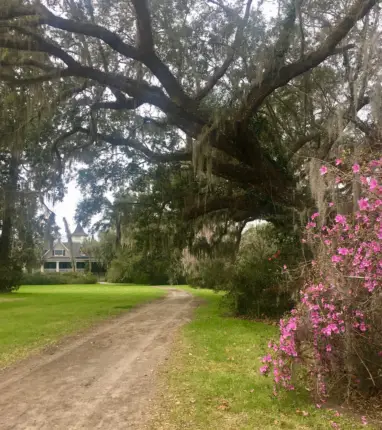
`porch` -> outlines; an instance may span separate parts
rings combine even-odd
[[[41,267],[41,272],[44,273],[63,273],[72,272],[72,266],[71,262],[68,262],[57,261],[53,262],[45,262]],[[79,272],[85,272],[89,265],[89,262],[85,262],[81,261],[82,262],[76,262],[76,271]]]

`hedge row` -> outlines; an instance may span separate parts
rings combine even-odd
[[[46,285],[69,284],[93,284],[97,283],[97,277],[91,274],[87,273],[71,272],[66,273],[42,273],[24,274],[22,280],[22,285]]]

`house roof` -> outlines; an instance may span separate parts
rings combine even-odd
[[[72,234],[72,236],[88,236],[85,232],[80,224],[77,224],[76,228]]]
[[[71,257],[70,256],[70,247],[68,242],[62,242],[59,240],[55,242],[53,246],[53,251],[56,247],[56,245],[60,244],[65,248],[66,252],[65,256],[55,256],[49,248],[44,255],[44,260],[51,259],[63,261],[70,261]],[[74,258],[79,259],[87,259],[90,257],[82,251],[81,253],[82,244],[80,243],[72,243]]]

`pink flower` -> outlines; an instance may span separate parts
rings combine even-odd
[[[361,322],[361,324],[359,326],[360,331],[364,332],[367,331],[367,328],[364,322]]]
[[[335,165],[338,166],[342,164],[342,160],[340,159],[336,159],[335,161]]]
[[[283,267],[284,270],[287,270],[287,265],[284,264]]]
[[[321,175],[322,176],[326,174],[328,170],[326,166],[322,166],[319,170]]]
[[[334,263],[338,263],[342,261],[342,257],[337,255],[333,255],[331,259],[332,262]]]
[[[267,363],[272,362],[272,358],[270,354],[267,355],[262,358],[262,362],[265,363]]]
[[[329,352],[333,351],[332,350],[332,347],[329,343],[326,347],[326,351]]]
[[[360,210],[367,210],[369,208],[369,204],[367,199],[361,198],[363,199],[358,200],[358,203]]]
[[[319,217],[319,213],[317,212],[313,214],[312,213],[311,219],[313,220],[318,217]]]
[[[365,426],[369,423],[368,422],[366,416],[362,416],[361,419],[362,424]]]
[[[337,333],[338,335],[339,331],[338,326],[335,324],[329,324],[329,325],[321,330],[321,332],[327,336],[331,336],[332,333]]]
[[[347,248],[338,248],[338,254],[343,255],[348,255],[350,252],[351,251]]]
[[[260,367],[260,373],[264,374],[263,375],[268,373],[269,371],[269,366],[267,365],[263,365],[265,366]]]
[[[340,177],[336,177],[335,180],[335,184],[340,184],[341,182],[341,178]]]
[[[360,172],[360,168],[359,164],[356,163],[356,165],[355,163],[352,167],[353,173],[358,173]]]
[[[334,205],[334,203],[333,202],[329,202],[328,205],[329,207],[333,207]]]
[[[377,183],[376,179],[372,178],[370,181],[369,185],[370,189],[370,190],[374,190],[378,185],[378,181]]]
[[[335,221],[340,224],[345,225],[347,221],[346,216],[338,214],[335,218]]]

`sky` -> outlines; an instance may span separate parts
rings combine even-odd
[[[61,233],[64,237],[65,231],[63,220],[65,216],[72,232],[75,228],[76,224],[74,220],[74,217],[77,205],[81,199],[82,194],[76,185],[76,181],[72,180],[67,187],[67,192],[63,201],[55,204],[52,209],[56,215],[56,221],[57,225],[61,228]]]
[[[65,236],[65,230],[63,220],[65,216],[72,232],[75,228],[76,224],[74,220],[75,213],[77,205],[81,199],[82,194],[80,190],[76,187],[76,180],[71,180],[67,186],[67,191],[63,201],[56,204],[52,208],[56,215],[56,221],[57,225],[61,228],[61,234]],[[277,9],[274,0],[265,0],[263,4],[263,11],[268,19],[272,17],[276,15]],[[255,6],[259,1],[253,3]]]

